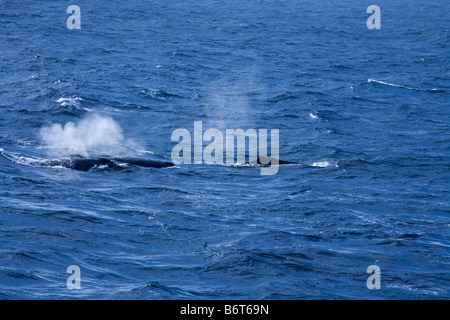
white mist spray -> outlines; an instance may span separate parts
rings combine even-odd
[[[111,156],[116,156],[128,154],[131,147],[136,147],[136,145],[132,140],[124,138],[120,125],[108,116],[103,116],[95,113],[90,115],[76,124],[68,121],[65,125],[55,124],[41,129],[40,135],[44,144],[48,149],[48,154],[61,156],[80,155],[87,157],[96,155]]]

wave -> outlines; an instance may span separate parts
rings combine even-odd
[[[328,161],[318,161],[320,162],[315,162],[310,166],[315,167],[325,168],[328,167],[332,165],[333,164]]]
[[[309,113],[309,117],[313,119],[319,119],[319,116],[317,115],[317,111],[316,113]]]
[[[78,106],[80,105],[79,101],[83,101],[83,99],[79,97],[70,98],[66,98],[60,97],[56,102],[61,104],[61,106]]]
[[[155,100],[164,101],[169,100],[184,99],[185,97],[166,91],[162,89],[144,89],[146,90],[141,90],[140,93],[142,95],[147,96]]]
[[[351,167],[355,167],[369,165],[375,164],[374,163],[361,159],[356,159],[350,160],[342,159],[337,162],[336,167],[343,168]]]
[[[445,92],[447,92],[445,90],[441,89],[431,88],[433,89],[423,89],[410,87],[405,85],[395,84],[383,81],[377,80],[370,78],[369,78],[367,82],[369,83],[373,83],[377,84],[382,85],[399,88],[416,91],[425,91],[434,93]]]
[[[276,95],[269,99],[268,98],[268,102],[273,103],[275,103],[285,101],[289,101],[298,99],[298,95],[296,94],[285,90],[281,93]]]
[[[81,101],[83,101],[85,100],[79,97],[70,97],[66,98],[64,97],[60,97],[56,102],[60,104],[61,107],[65,107],[70,109],[79,110],[92,111],[92,109],[86,108],[81,106]]]
[[[384,85],[393,87],[409,89],[410,90],[418,90],[420,89],[410,87],[403,85],[394,84],[386,82],[373,79],[369,78],[367,82],[370,83],[375,83]]]
[[[3,148],[0,148],[0,155],[13,162],[19,164],[34,167],[58,167],[62,168],[63,166],[57,164],[56,160],[47,159],[31,156],[25,156],[18,153],[5,151]],[[59,163],[61,163],[61,160],[58,160]],[[68,162],[71,159],[67,159]]]

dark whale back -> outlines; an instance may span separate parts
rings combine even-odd
[[[105,166],[112,169],[117,169],[119,170],[123,168],[121,167],[110,160],[105,158],[100,158],[98,159],[74,159],[68,163],[67,167],[68,167],[75,170],[84,171],[88,171],[93,168],[97,166],[99,167],[101,166]]]
[[[116,162],[144,167],[162,168],[171,167],[175,165],[171,162],[167,162],[152,160],[137,158],[110,158],[112,159],[104,158],[76,158],[69,161],[65,160],[57,164],[59,165],[76,170],[83,171],[88,171],[95,167],[105,167],[116,170],[122,170],[125,168]]]
[[[276,159],[271,157],[267,157],[261,156],[255,160],[247,163],[251,164],[268,165],[280,165],[293,164],[297,164],[299,163],[282,160]]]
[[[120,162],[143,167],[148,167],[161,168],[172,167],[175,165],[171,162],[167,162],[151,160],[147,159],[135,158],[124,157],[126,158],[113,158],[113,160]]]

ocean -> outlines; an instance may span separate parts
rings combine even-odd
[[[450,160],[450,2],[441,0],[417,1],[258,0],[150,1],[1,1],[0,13],[0,299],[430,299],[450,299]],[[210,144],[202,133],[215,131],[215,143],[230,129],[254,130],[260,140],[267,131],[269,151],[278,153],[279,159],[297,163],[277,166],[274,174],[262,174],[264,166],[241,163],[208,163],[194,156],[195,122],[202,122],[200,151]],[[54,164],[57,159],[131,157],[171,162],[178,142],[172,135],[179,129],[190,136],[191,159],[168,168],[149,168],[121,163],[118,171],[98,164],[85,172]],[[381,29],[370,29],[367,23],[369,5],[379,6]],[[69,5],[78,5],[78,10],[67,12]],[[278,131],[278,141],[270,134]]]

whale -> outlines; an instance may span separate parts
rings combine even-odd
[[[59,166],[79,171],[88,171],[96,167],[101,168],[107,168],[117,170],[124,170],[126,167],[126,165],[133,165],[141,167],[152,168],[166,168],[176,166],[171,162],[161,161],[138,158],[118,157],[112,158],[78,158],[55,160],[51,160],[42,165],[47,166],[55,167]]]
[[[173,167],[175,166],[175,164],[169,161],[162,161],[146,159],[141,158],[123,157],[116,157],[112,160],[117,161],[123,163],[134,165],[142,167],[162,168]]]
[[[79,171],[88,171],[96,167],[108,168],[115,170],[124,170],[127,165],[131,165],[149,168],[162,168],[175,167],[174,163],[167,161],[162,161],[139,158],[127,157],[114,157],[112,158],[77,158],[57,160],[52,160],[46,163],[47,166],[60,166]],[[247,162],[247,164],[264,166],[275,165],[279,165],[298,164],[298,163],[289,161],[281,160],[271,157],[265,157],[261,156],[253,161]]]
[[[296,164],[300,164],[298,163],[289,161],[281,160],[276,158],[263,156],[259,156],[257,159],[249,162],[246,162],[246,164],[257,165],[261,165],[265,166],[272,165],[283,165]]]
[[[140,158],[124,157],[116,157],[112,158],[75,158],[62,160],[59,165],[68,168],[80,171],[88,171],[95,167],[102,167],[117,170],[124,170],[124,165],[131,165],[149,168],[166,168],[175,166],[173,162],[152,160]],[[281,160],[271,157],[266,157],[260,156],[255,160],[247,163],[247,164],[267,166],[272,165],[279,165],[298,164],[298,163],[289,161]],[[59,164],[52,164],[52,166],[58,165]]]
[[[109,157],[87,158],[80,155],[75,155],[70,158],[56,159],[45,159],[33,157],[23,157],[14,153],[9,153],[0,147],[0,154],[6,158],[15,162],[32,166],[41,167],[61,167],[81,171],[89,171],[94,168],[106,168],[116,170],[124,170],[128,168],[128,165],[150,168],[166,168],[173,167],[176,165],[170,161],[152,160],[143,158],[129,157]],[[246,162],[246,164],[261,166],[296,165],[300,163],[282,160],[276,158],[264,156],[260,156],[255,160]]]

